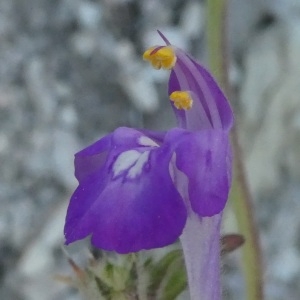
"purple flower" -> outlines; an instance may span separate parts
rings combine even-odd
[[[79,182],[69,204],[64,231],[67,244],[91,235],[91,241],[94,246],[102,249],[125,253],[165,246],[174,242],[180,237],[190,220],[221,215],[227,200],[231,181],[231,153],[229,139],[229,131],[233,123],[232,111],[224,95],[211,75],[190,56],[172,45],[162,36],[168,46],[156,46],[145,52],[144,59],[149,61],[155,68],[171,69],[169,84],[169,93],[172,106],[176,116],[178,127],[165,132],[158,132],[122,127],[79,152],[75,156],[75,175]],[[216,225],[219,231],[220,221],[216,221]]]

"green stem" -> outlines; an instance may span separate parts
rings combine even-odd
[[[209,61],[210,69],[219,83],[223,86],[226,80],[227,75],[224,71],[224,64],[226,60],[224,58],[223,47],[224,43],[223,41],[224,35],[223,28],[224,22],[225,0],[207,0],[207,40],[209,57]]]
[[[246,240],[245,244],[242,249],[242,262],[244,277],[246,288],[246,300],[263,300],[263,282],[261,256],[261,252],[258,235],[253,214],[252,200],[250,195],[245,177],[244,167],[242,159],[242,155],[238,140],[238,134],[236,125],[232,132],[232,141],[234,152],[234,177],[230,200],[236,217],[239,230]],[[226,10],[227,6],[226,0],[207,0],[207,36],[210,67],[214,75],[223,88],[227,96],[231,98],[232,94],[228,80],[227,62],[226,31]]]

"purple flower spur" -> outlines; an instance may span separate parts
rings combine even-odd
[[[180,237],[184,251],[190,286],[192,280],[201,281],[201,294],[211,279],[218,280],[219,264],[219,245],[221,216],[227,200],[231,182],[231,151],[229,139],[229,131],[233,124],[233,115],[228,101],[209,72],[187,54],[174,46],[159,32],[167,46],[154,46],[145,52],[143,58],[151,63],[154,68],[171,70],[169,81],[169,99],[177,120],[177,127],[165,132],[159,132],[123,127],[116,130],[75,155],[75,175],[80,183],[72,196],[68,209],[64,231],[67,244],[91,236],[91,243],[96,247],[121,253],[135,252],[140,250],[162,247],[173,243]],[[218,299],[220,292],[218,287],[216,291],[207,292],[207,300]],[[191,290],[192,299],[196,299],[198,291]],[[194,268],[201,268],[203,273],[193,272]]]

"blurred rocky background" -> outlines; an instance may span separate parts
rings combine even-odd
[[[70,300],[81,299],[77,292],[52,279],[58,274],[72,274],[62,249],[64,219],[69,198],[76,184],[73,174],[73,153],[120,125],[157,129],[168,128],[174,124],[166,96],[167,73],[154,71],[140,59],[143,50],[150,45],[162,43],[154,30],[159,29],[176,45],[189,51],[205,63],[205,5],[204,1],[164,0],[0,0],[0,7],[0,208],[0,300]],[[250,186],[254,197],[257,221],[259,225],[264,255],[266,299],[273,300],[289,299],[294,300],[300,299],[300,66],[300,0],[229,0],[230,79],[237,95],[233,100]],[[238,267],[238,254],[227,257],[224,272],[225,293],[229,299],[242,300],[242,284]],[[84,251],[80,244],[70,249],[75,257]]]

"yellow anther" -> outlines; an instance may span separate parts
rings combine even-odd
[[[187,110],[191,109],[193,103],[193,99],[191,97],[189,92],[185,91],[174,91],[170,96],[170,100],[174,102],[174,106],[178,109],[182,109]]]
[[[143,59],[147,61],[151,61],[152,57],[151,58],[151,53],[159,46],[154,46],[156,47],[152,47],[146,50],[143,55]]]
[[[161,68],[165,69],[169,69],[173,68],[175,64],[177,59],[174,51],[172,47],[170,46],[166,46],[162,47],[156,46],[157,47],[152,47],[145,51],[143,55],[143,59],[150,62],[155,69],[159,69]]]

